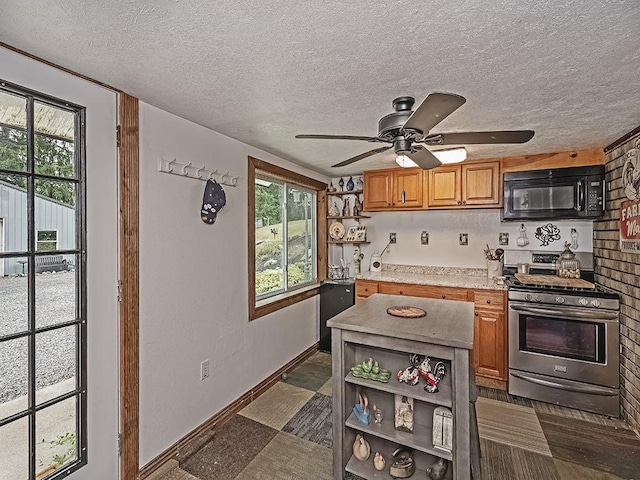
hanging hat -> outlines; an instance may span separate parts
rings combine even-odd
[[[226,195],[221,185],[214,180],[209,179],[206,183],[203,198],[203,202],[201,212],[201,218],[204,223],[208,224],[212,224],[216,221],[217,213],[226,205]]]

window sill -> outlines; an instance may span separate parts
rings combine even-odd
[[[249,319],[251,321],[279,310],[312,297],[319,293],[320,284],[318,283],[301,288],[292,292],[288,292],[283,294],[259,301],[252,307],[250,304]]]

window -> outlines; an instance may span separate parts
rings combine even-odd
[[[87,462],[86,379],[86,313],[84,149],[84,108],[0,81],[0,209],[4,238],[0,255],[0,300],[0,457],[0,476],[5,480],[59,479],[82,467]]]
[[[36,238],[36,251],[52,251],[57,250],[57,230],[38,230]]]
[[[250,319],[256,318],[316,294],[318,285],[326,270],[326,241],[320,242],[318,232],[326,230],[325,215],[317,215],[326,208],[326,184],[250,157],[249,162],[249,216],[250,220],[249,237],[250,277]]]

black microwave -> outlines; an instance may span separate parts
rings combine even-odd
[[[604,213],[605,199],[605,170],[603,164],[594,166],[574,167],[518,172],[509,172],[504,174],[504,187],[503,220],[550,219],[592,219],[602,217]]]

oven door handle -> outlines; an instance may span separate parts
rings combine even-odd
[[[609,311],[584,311],[586,312],[578,311],[561,311],[553,309],[549,309],[519,305],[510,304],[509,308],[513,310],[521,312],[546,316],[562,316],[563,318],[574,319],[610,320],[618,320],[618,313]]]
[[[523,373],[513,371],[509,374],[519,379],[543,386],[554,388],[562,390],[604,396],[613,396],[618,394],[618,393],[609,388],[590,385],[569,385],[562,383],[540,378]]]

